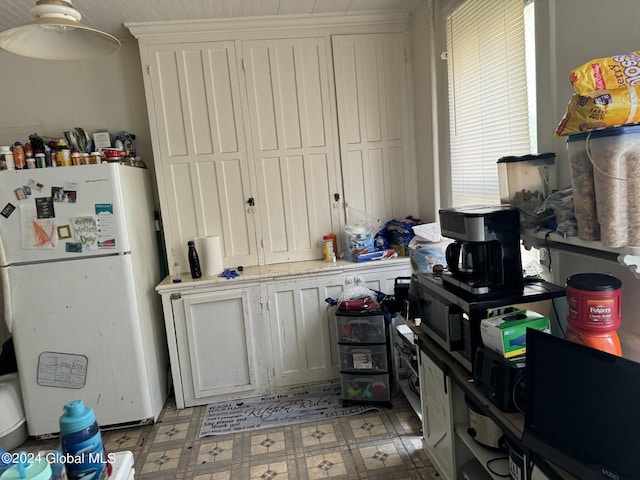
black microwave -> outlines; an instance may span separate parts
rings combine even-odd
[[[471,325],[469,314],[460,307],[437,292],[438,287],[442,289],[442,281],[440,276],[429,274],[414,274],[411,279],[408,295],[408,310],[407,315],[408,319],[420,327],[427,335],[448,352],[470,371],[472,370],[473,356],[473,347]]]

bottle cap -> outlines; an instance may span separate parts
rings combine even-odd
[[[63,414],[59,420],[61,434],[66,433],[71,433],[83,430],[96,422],[95,414],[91,408],[84,405],[83,400],[73,400],[65,405],[63,408]]]
[[[190,246],[194,245],[194,241],[188,241],[188,246]]]
[[[2,480],[50,480],[52,477],[52,469],[48,462],[44,459],[39,460],[32,462],[26,462],[26,459],[30,458],[26,451],[18,452],[18,458],[24,458],[25,462],[18,462],[2,474]]]

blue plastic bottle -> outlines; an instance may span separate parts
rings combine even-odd
[[[60,428],[60,439],[62,452],[65,459],[65,469],[69,480],[88,479],[108,479],[107,460],[104,450],[98,423],[92,408],[85,406],[82,400],[74,400],[64,406],[63,413],[59,420]]]

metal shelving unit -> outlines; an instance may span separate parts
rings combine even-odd
[[[402,392],[419,418],[422,420],[421,401],[419,393],[419,376],[417,364],[417,351],[414,340],[414,334],[401,318],[400,318],[392,329],[392,339],[394,362],[394,377],[396,388]]]

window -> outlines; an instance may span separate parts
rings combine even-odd
[[[451,188],[451,206],[499,203],[499,188],[496,162],[501,156],[526,154],[538,151],[535,133],[535,77],[533,52],[533,3],[524,4],[523,0],[467,0],[446,16],[447,65],[448,73]]]

